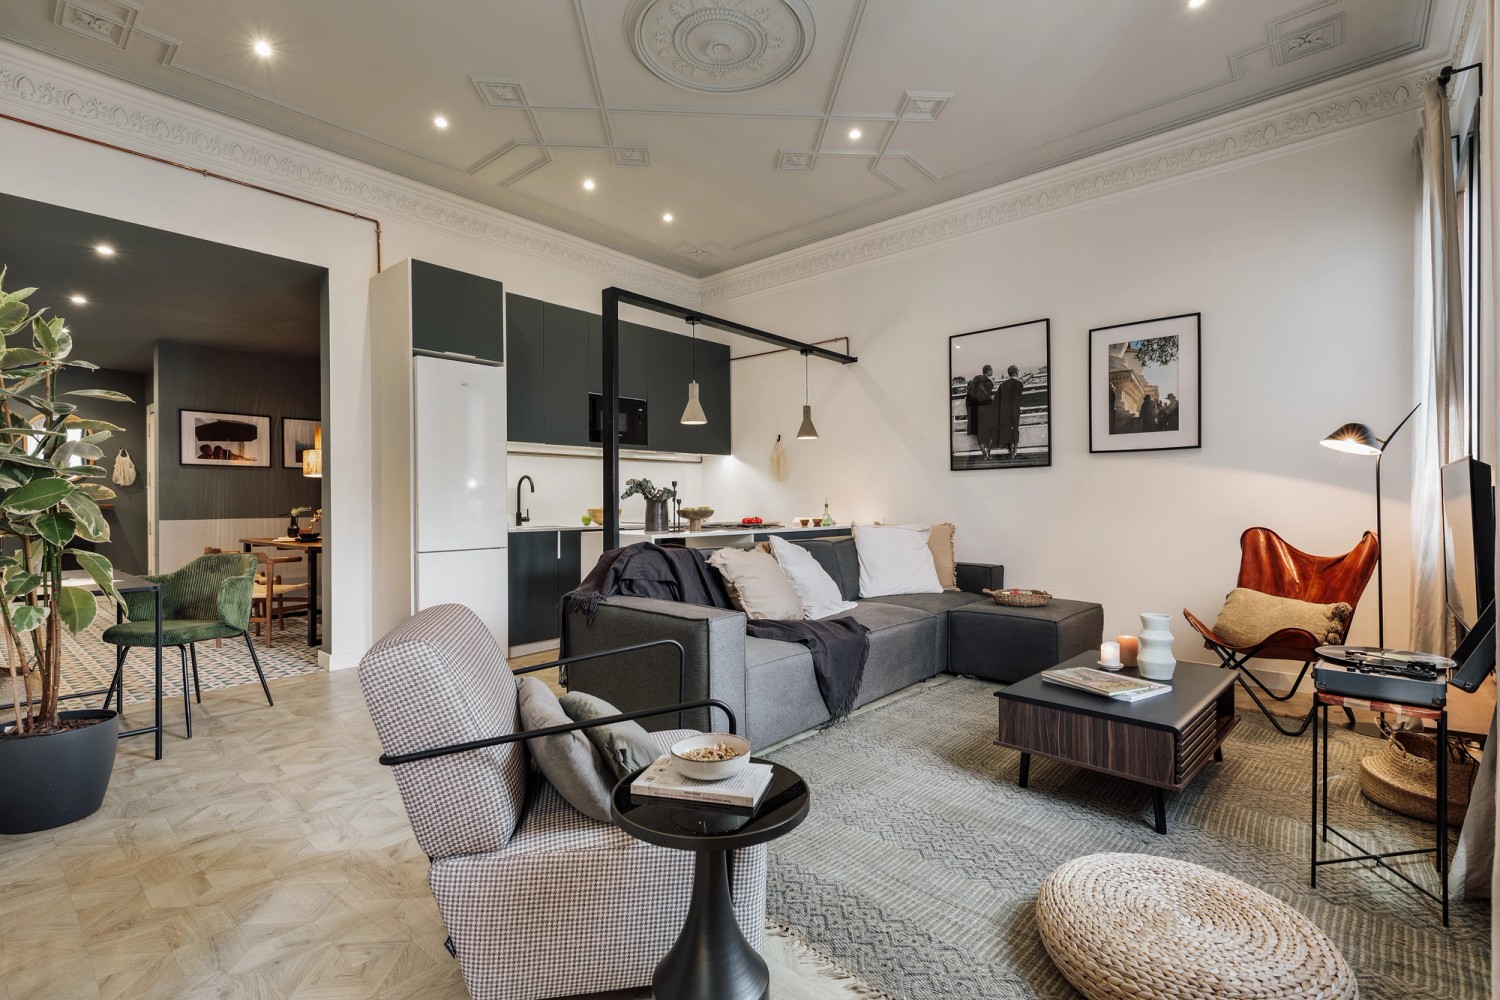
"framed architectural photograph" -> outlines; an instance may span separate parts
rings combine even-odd
[[[180,410],[180,464],[188,466],[267,468],[271,466],[270,417],[262,416],[185,410]]]
[[[303,469],[303,452],[317,446],[316,441],[321,421],[314,419],[282,418],[283,468]]]
[[[1042,319],[950,336],[949,430],[950,448],[950,471],[1050,466],[1050,320]]]
[[[1183,315],[1091,329],[1089,347],[1089,411],[1091,452],[1147,451],[1198,448],[1201,444],[1201,313]]]

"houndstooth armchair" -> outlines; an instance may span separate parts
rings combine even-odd
[[[693,855],[638,842],[616,827],[588,818],[568,804],[533,767],[523,742],[397,765],[392,770],[416,840],[431,859],[429,881],[471,995],[477,1000],[536,1000],[645,986],[684,923],[692,883]],[[424,609],[374,645],[360,663],[359,682],[385,754],[394,755],[515,733],[520,726],[515,680],[494,637],[472,611],[456,604]],[[733,891],[736,916],[747,939],[758,949],[763,945],[766,901],[766,853],[764,845],[736,854]],[[684,734],[682,730],[652,734],[664,748]]]

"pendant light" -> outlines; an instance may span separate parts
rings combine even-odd
[[[303,450],[302,457],[302,476],[309,478],[322,478],[323,472],[322,429],[320,423],[315,429],[315,437],[314,446]]]
[[[696,318],[690,317],[686,320],[692,329],[693,344],[692,348],[693,354],[692,370],[693,378],[688,387],[688,400],[679,422],[684,425],[703,425],[707,423],[706,415],[699,401],[699,387],[696,379]]]
[[[796,436],[800,440],[809,440],[818,439],[819,435],[812,421],[810,399],[809,351],[803,350],[805,373],[805,401],[802,410],[802,421]]]

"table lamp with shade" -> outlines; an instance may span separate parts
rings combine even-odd
[[[1419,402],[1388,436],[1382,439],[1376,435],[1368,425],[1357,423],[1346,423],[1322,439],[1321,444],[1331,449],[1351,454],[1375,456],[1375,488],[1377,523],[1375,536],[1382,546],[1377,561],[1377,599],[1379,630],[1378,646],[1385,649],[1383,611],[1383,584],[1384,542],[1382,530],[1380,470],[1384,451],[1390,442],[1421,406]]]

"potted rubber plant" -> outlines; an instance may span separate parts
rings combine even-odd
[[[649,479],[635,478],[627,480],[626,489],[621,495],[621,500],[637,495],[641,496],[646,500],[645,531],[665,531],[668,524],[668,511],[667,502],[677,497],[676,490],[670,487],[657,487]]]
[[[100,481],[107,475],[100,444],[121,428],[107,422],[81,417],[71,396],[130,402],[125,394],[103,389],[59,390],[58,377],[65,368],[97,369],[93,364],[69,358],[74,343],[61,318],[32,312],[25,301],[36,289],[4,290],[6,271],[0,267],[0,528],[1,644],[6,655],[0,683],[8,682],[11,708],[0,721],[0,769],[5,791],[0,796],[0,833],[23,833],[56,827],[88,816],[101,805],[114,763],[119,720],[116,713],[97,710],[60,711],[63,629],[76,634],[92,624],[99,606],[89,588],[63,585],[63,557],[71,555],[110,599],[120,603],[109,559],[74,545],[75,541],[107,542],[110,533],[98,503],[116,495]]]

